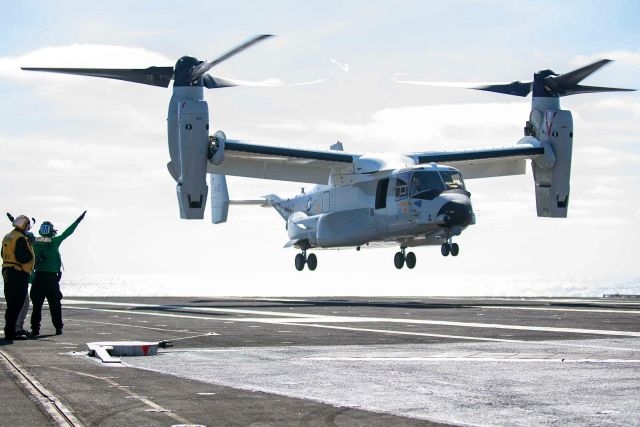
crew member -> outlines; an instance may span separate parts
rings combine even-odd
[[[13,340],[17,338],[16,331],[16,323],[25,300],[27,293],[29,277],[34,267],[34,251],[26,235],[31,226],[28,216],[20,215],[12,221],[14,229],[3,238],[2,245],[2,272],[6,305],[4,333],[6,340]]]
[[[59,284],[61,276],[62,263],[59,248],[62,242],[73,233],[86,214],[85,210],[59,237],[52,223],[48,221],[42,223],[39,230],[40,237],[36,238],[34,245],[35,257],[35,273],[32,284],[30,295],[33,307],[31,317],[31,337],[37,337],[40,332],[41,312],[44,299],[48,301],[52,322],[58,335],[62,334],[63,326],[61,304],[62,295]]]
[[[24,303],[19,313],[18,318],[16,322],[16,334],[17,338],[25,337],[29,336],[27,332],[24,328],[24,324],[29,307],[30,303],[29,296],[27,292]],[[31,231],[25,232],[25,234],[32,246],[35,240],[35,237]],[[12,223],[16,219],[9,213],[7,213],[7,216]],[[32,273],[29,280],[33,277],[33,273]]]

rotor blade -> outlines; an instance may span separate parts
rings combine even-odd
[[[168,87],[173,75],[173,67],[157,67],[153,66],[145,69],[115,69],[93,68],[44,68],[22,67],[22,70],[33,71],[38,71],[87,76],[114,79],[162,87]]]
[[[566,87],[576,85],[591,74],[610,62],[612,60],[604,59],[580,68],[560,75],[555,77],[549,77],[548,79],[555,81],[560,87]]]
[[[203,76],[203,82],[204,86],[210,89],[238,86],[263,87],[287,87],[309,85],[323,82],[326,79],[319,79],[311,81],[292,83],[284,83],[277,79],[269,79],[261,81],[250,81],[231,79],[214,76],[207,74]]]
[[[524,97],[531,91],[531,82],[521,82],[517,81],[509,83],[494,83],[472,82],[439,82],[417,81],[395,80],[396,83],[410,84],[415,85],[422,85],[438,87],[443,87],[462,88],[480,90],[493,92]]]
[[[211,76],[210,74],[205,74],[203,77],[203,84],[205,88],[212,89],[230,87],[237,86],[237,84],[229,80],[224,78]]]
[[[516,81],[506,84],[501,84],[489,85],[473,87],[472,89],[487,91],[510,95],[525,97],[530,93],[531,89],[531,82],[525,82]]]
[[[438,87],[463,88],[470,89],[480,85],[499,84],[501,83],[474,82],[438,82],[426,81],[404,80],[392,80],[396,83],[415,85],[420,85]]]
[[[566,90],[559,93],[560,96],[567,96],[577,94],[589,93],[608,92],[616,92],[631,91],[635,91],[635,89],[615,88],[605,87],[601,87],[578,85],[576,85]]]
[[[272,37],[272,35],[259,35],[255,37],[228,52],[214,60],[204,62],[193,69],[191,73],[191,80],[195,80],[203,75],[207,72],[214,66],[218,64],[251,46],[267,38]]]

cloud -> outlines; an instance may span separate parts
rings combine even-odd
[[[31,202],[57,203],[72,203],[76,202],[76,198],[65,196],[40,195],[31,195],[21,199],[22,201]]]
[[[452,104],[389,108],[376,111],[363,123],[344,122],[325,120],[295,121],[284,121],[278,124],[270,124],[262,126],[283,130],[327,133],[339,136],[340,140],[345,141],[345,147],[348,151],[350,144],[368,148],[366,151],[386,151],[397,152],[435,150],[452,150],[457,148],[509,146],[516,143],[521,133],[521,125],[528,116],[528,105],[521,103],[505,103]]]
[[[570,62],[574,65],[579,66],[584,66],[585,64],[590,63],[603,59],[608,59],[622,62],[636,66],[640,66],[640,52],[620,50],[616,50],[612,51],[607,51],[589,55],[583,55],[577,56]]]
[[[611,167],[623,165],[633,165],[640,164],[640,154],[632,153],[603,146],[592,146],[588,147],[581,147],[582,154],[585,158],[586,162],[595,166],[606,167]]]
[[[147,36],[165,34],[174,34],[181,33],[181,31],[179,30],[149,30],[145,31],[141,31],[125,32],[115,34],[118,36]]]
[[[93,165],[89,162],[83,161],[74,161],[70,159],[49,159],[45,164],[46,167],[55,171],[69,171],[88,170],[93,169]]]

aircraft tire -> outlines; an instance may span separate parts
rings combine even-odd
[[[441,246],[441,254],[446,257],[447,256],[448,256],[451,250],[451,245],[450,247],[449,243],[443,243]]]
[[[303,254],[300,253],[296,255],[295,260],[295,267],[298,271],[302,271],[304,268],[305,263],[305,259]]]
[[[309,269],[309,270],[313,271],[316,269],[317,265],[317,258],[315,254],[312,253],[308,255],[306,262]]]
[[[394,257],[394,264],[397,269],[402,269],[404,265],[405,261],[405,258],[402,252],[397,252]]]
[[[417,261],[416,256],[413,252],[408,252],[406,255],[405,262],[406,260],[406,265],[409,269],[413,269],[415,266]]]
[[[457,243],[453,243],[451,246],[451,255],[453,256],[457,256],[459,253],[459,246]]]

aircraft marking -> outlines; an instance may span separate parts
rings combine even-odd
[[[586,358],[573,359],[569,358],[546,358],[542,357],[538,358],[486,357],[445,357],[435,356],[413,357],[379,357],[375,356],[367,357],[323,357],[310,357],[304,358],[304,360],[323,361],[361,361],[382,362],[386,361],[401,362],[423,361],[444,362],[527,362],[566,363],[613,363],[617,364],[622,363],[640,363],[640,359],[620,359],[614,358],[608,359]]]

